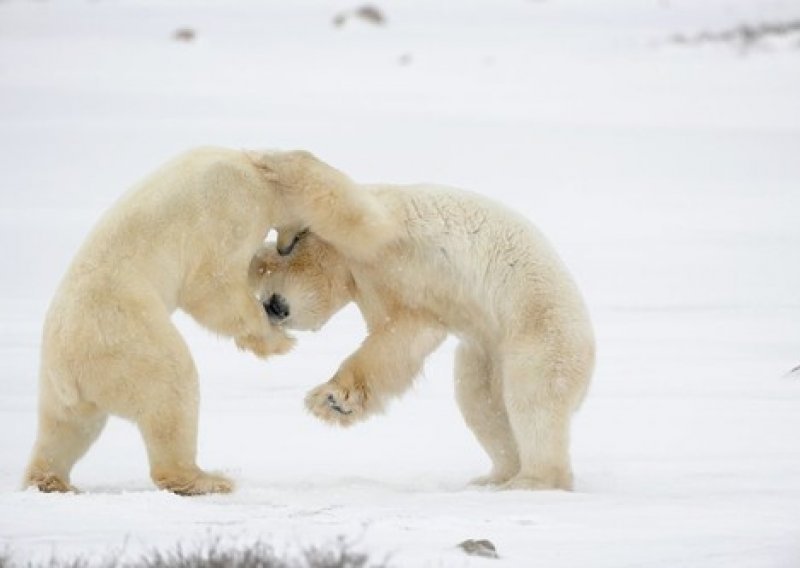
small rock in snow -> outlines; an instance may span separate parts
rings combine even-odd
[[[173,34],[173,39],[177,41],[189,42],[193,41],[196,37],[196,31],[190,28],[181,28],[176,30]]]
[[[466,554],[488,558],[499,558],[498,554],[494,545],[490,540],[484,539],[477,540],[469,539],[462,542],[458,545]]]

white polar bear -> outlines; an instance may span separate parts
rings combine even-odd
[[[291,348],[291,340],[270,323],[247,278],[252,256],[263,244],[270,227],[301,221],[339,245],[354,246],[366,257],[372,248],[392,237],[392,226],[378,203],[360,192],[352,192],[344,178],[329,188],[330,170],[324,169],[326,186],[315,172],[316,162],[306,153],[252,153],[216,148],[196,149],[163,166],[109,210],[88,237],[69,268],[49,308],[44,327],[41,356],[38,435],[25,476],[25,484],[47,491],[69,491],[71,468],[98,437],[110,413],[136,422],[146,445],[152,478],[159,487],[184,495],[231,491],[229,479],[202,471],[196,464],[198,394],[197,375],[189,350],[169,317],[178,307],[215,333],[235,338],[238,346],[262,357]]]
[[[344,361],[332,379],[309,393],[305,404],[317,418],[347,426],[382,410],[387,400],[406,392],[428,356],[450,332],[460,338],[455,364],[457,400],[466,422],[493,462],[492,473],[474,482],[526,489],[570,489],[573,482],[569,456],[569,431],[571,416],[584,397],[593,370],[595,349],[592,329],[585,305],[568,272],[546,240],[525,218],[480,196],[457,190],[428,186],[359,185],[360,192],[376,197],[390,212],[401,236],[380,250],[373,261],[354,257],[351,251],[297,225],[279,228],[278,250],[267,246],[255,257],[250,271],[255,287],[259,287],[272,322],[296,329],[317,329],[350,300],[357,303],[370,331],[360,348]],[[340,181],[331,172],[330,187]]]

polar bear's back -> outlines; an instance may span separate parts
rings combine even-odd
[[[221,148],[208,147],[191,150],[166,163],[124,194],[101,218],[86,239],[76,255],[60,287],[60,294],[69,293],[76,294],[96,286],[108,288],[113,280],[141,279],[154,286],[168,303],[173,303],[183,280],[192,268],[188,263],[199,263],[205,257],[221,257],[240,247],[234,241],[251,236],[256,239],[269,225],[270,194],[263,179],[243,152]],[[120,284],[120,293],[127,287]]]
[[[525,217],[503,205],[481,195],[458,189],[432,185],[390,186],[370,186],[406,225],[406,238],[402,244],[407,264],[414,270],[425,274],[426,286],[415,293],[443,297],[442,305],[458,306],[452,317],[457,318],[459,308],[467,321],[488,317],[500,326],[519,321],[522,313],[534,318],[557,309],[573,313],[578,320],[586,317],[582,299],[568,271],[545,236]]]
[[[244,152],[222,148],[204,147],[191,150],[164,164],[121,196],[100,220],[86,241],[88,247],[117,246],[127,247],[129,243],[151,243],[159,247],[168,244],[170,235],[203,231],[212,234],[216,232],[219,219],[230,225],[230,219],[236,219],[245,224],[253,215],[253,207],[263,208],[251,194],[264,186],[263,181]]]

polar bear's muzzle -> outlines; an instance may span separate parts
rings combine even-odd
[[[289,305],[285,298],[278,294],[272,294],[267,302],[262,303],[271,323],[278,324],[284,322],[289,317],[290,313]]]

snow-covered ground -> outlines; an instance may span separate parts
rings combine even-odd
[[[344,534],[378,559],[389,553],[395,566],[503,566],[795,567],[800,565],[800,374],[787,375],[800,358],[800,35],[763,42],[745,51],[734,45],[677,46],[667,40],[674,35],[800,18],[797,0],[382,0],[388,22],[382,28],[354,20],[337,29],[332,17],[358,4],[317,1],[24,1],[0,0],[0,434],[0,543],[19,561],[121,552],[128,559],[154,547],[199,543],[212,534],[236,544],[263,538],[281,548],[330,541]],[[200,464],[233,475],[240,487],[234,495],[184,498],[155,490],[148,478],[144,449],[132,425],[115,420],[72,475],[81,495],[44,495],[18,488],[34,434],[38,345],[43,313],[70,258],[98,215],[125,189],[173,154],[199,144],[309,149],[362,181],[435,181],[483,192],[524,212],[552,238],[583,288],[598,328],[599,361],[592,390],[574,424],[575,493],[494,492],[465,485],[489,464],[460,418],[452,396],[452,341],[433,357],[416,389],[379,418],[344,432],[316,423],[302,408],[303,393],[328,377],[364,334],[357,312],[348,309],[317,335],[303,335],[295,353],[261,363],[177,316],[198,361],[202,390]],[[501,560],[468,558],[455,545],[466,538],[488,538],[496,544]],[[181,26],[196,30],[191,43],[171,39]]]

